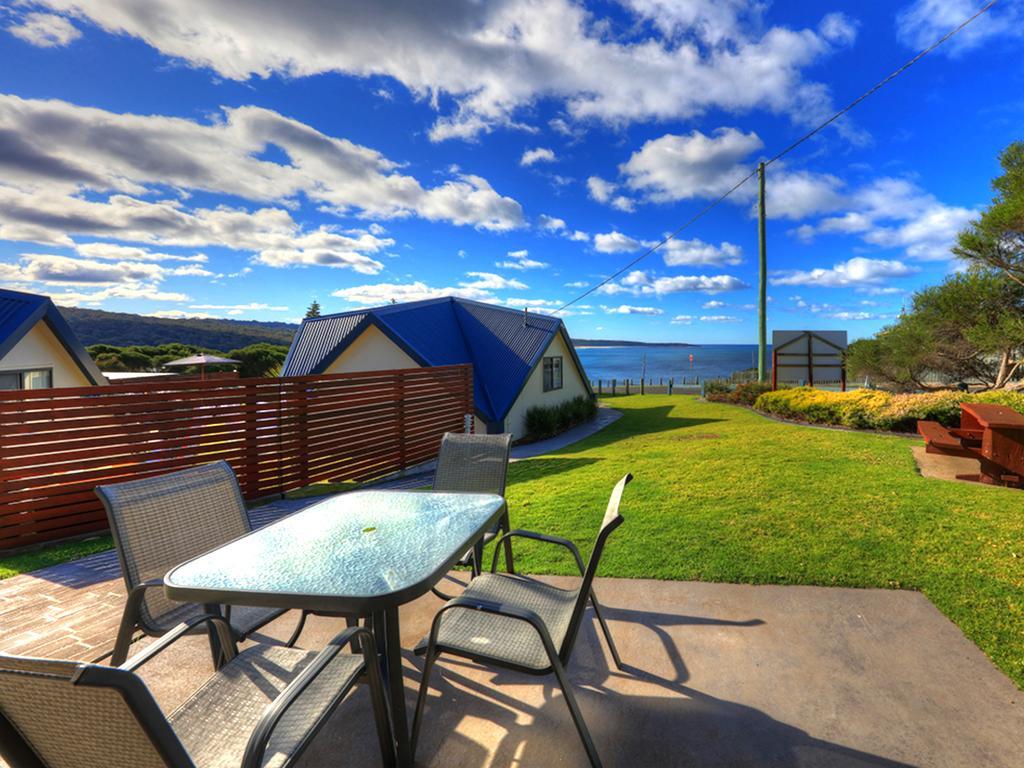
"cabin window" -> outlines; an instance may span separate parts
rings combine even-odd
[[[0,371],[0,390],[14,390],[52,388],[52,369],[34,369],[32,370],[10,371]]]
[[[547,357],[543,358],[543,391],[559,390],[563,387],[562,357],[558,356],[556,357]]]

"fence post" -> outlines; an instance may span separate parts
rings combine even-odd
[[[617,381],[614,377],[611,381],[611,394],[614,395],[616,394]]]
[[[672,396],[673,390],[673,380],[671,377],[668,382],[668,394]]]
[[[598,392],[599,396],[603,394],[602,387],[602,380],[598,378]]]
[[[630,393],[630,380],[628,377],[625,381],[625,394],[628,396]]]
[[[398,372],[396,385],[395,389],[397,397],[397,425],[399,448],[399,468],[404,471],[406,469],[407,457],[406,453],[405,398],[405,374]]]
[[[642,375],[640,382],[640,394],[643,395],[645,394],[645,380],[643,376]]]

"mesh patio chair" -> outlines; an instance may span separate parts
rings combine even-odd
[[[443,435],[432,489],[436,491],[479,493],[489,493],[501,496],[505,494],[511,439],[511,434],[496,435],[453,433]],[[494,529],[486,532],[481,540],[458,562],[462,565],[471,564],[473,577],[479,575],[482,569],[483,547],[500,533],[510,530],[507,508]],[[509,571],[513,570],[511,542],[505,545],[506,566]],[[446,600],[451,598],[435,589],[436,594]]]
[[[0,655],[0,753],[12,768],[233,768],[282,768],[292,766],[364,672],[369,684],[382,758],[386,765],[395,765],[385,694],[376,661],[373,634],[363,628],[349,628],[337,636],[320,653],[269,645],[253,646],[235,656],[228,626],[221,617],[202,615],[180,625],[120,667]],[[181,637],[204,622],[221,635],[225,663],[201,688],[171,714],[165,716],[136,670]],[[358,636],[363,654],[342,653],[343,648]]]
[[[120,562],[128,596],[110,663],[116,666],[125,662],[136,627],[150,636],[160,636],[183,620],[210,611],[201,606],[173,601],[164,595],[163,576],[173,567],[250,532],[251,526],[234,472],[226,462],[220,461],[163,475],[115,484],[97,486],[95,490],[105,507]],[[285,610],[237,606],[223,609],[237,639],[242,639],[282,614]],[[304,612],[288,645],[294,645],[305,622]]]
[[[592,585],[607,538],[623,521],[619,508],[622,492],[633,476],[626,474],[613,489],[588,565],[584,569],[578,549],[569,541],[525,532],[513,533],[564,546],[572,551],[581,569],[582,581],[576,589],[565,590],[533,579],[513,574],[496,573],[497,551],[491,573],[472,579],[461,596],[448,602],[435,616],[425,645],[421,644],[415,651],[425,654],[425,663],[413,722],[412,743],[415,751],[427,697],[430,676],[435,662],[443,652],[475,661],[536,675],[555,674],[592,766],[601,766],[600,759],[569,684],[565,669],[570,660],[588,600],[599,610],[593,595]],[[622,666],[603,618],[598,616],[617,665]]]

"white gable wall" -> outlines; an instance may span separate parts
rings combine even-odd
[[[552,340],[542,357],[561,356],[563,368],[563,387],[558,390],[543,392],[543,362],[539,363],[531,374],[524,388],[510,410],[505,420],[505,431],[512,433],[515,440],[525,436],[525,415],[527,410],[534,406],[552,406],[575,397],[589,395],[588,389],[579,369],[576,364],[564,334],[560,331]]]
[[[418,363],[374,325],[369,325],[324,372],[328,374],[414,368],[420,367]]]
[[[40,319],[8,353],[0,359],[0,372],[52,368],[52,382],[54,387],[75,387],[92,385],[75,360],[67,351],[44,320]]]

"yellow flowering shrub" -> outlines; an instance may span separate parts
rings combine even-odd
[[[801,387],[764,393],[756,401],[754,407],[763,412],[781,417],[814,423],[838,425],[856,428],[906,432],[915,432],[917,420],[934,420],[948,426],[955,426],[959,424],[961,402],[985,402],[1002,404],[1024,413],[1024,393],[1001,391],[967,393],[951,390],[914,394],[894,394],[878,390],[857,390],[846,392],[837,392]]]

